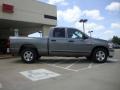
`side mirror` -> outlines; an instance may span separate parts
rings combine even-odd
[[[82,37],[84,39],[88,39],[88,38],[84,33]]]

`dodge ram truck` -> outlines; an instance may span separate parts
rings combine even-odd
[[[109,41],[94,38],[90,37],[86,34],[79,30],[74,28],[64,27],[53,27],[51,28],[49,33],[48,38],[32,37],[10,37],[10,52],[15,55],[20,55],[22,60],[27,63],[32,63],[39,59],[42,56],[57,56],[74,57],[78,57],[85,56],[87,59],[92,60],[99,63],[103,63],[106,62],[108,57],[113,57],[114,53],[114,51],[112,43],[108,42]]]

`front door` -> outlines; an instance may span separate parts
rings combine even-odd
[[[68,28],[67,30],[67,34],[68,38],[67,39],[68,45],[66,46],[68,46],[67,50],[68,48],[67,52],[68,51],[72,54],[70,55],[79,56],[87,55],[89,53],[91,45],[90,41],[87,39],[83,39],[83,35],[85,35],[80,31],[76,29],[72,28]]]

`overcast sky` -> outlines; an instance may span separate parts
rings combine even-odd
[[[63,26],[74,27],[79,29],[82,30],[82,23],[79,23],[78,21],[83,18],[84,19],[88,19],[88,21],[85,25],[86,33],[90,30],[93,30],[92,36],[95,37],[108,40],[109,39],[113,37],[113,35],[119,36],[120,38],[120,0],[37,0],[47,3],[52,4],[57,6],[57,18],[58,18],[57,22],[57,26]]]

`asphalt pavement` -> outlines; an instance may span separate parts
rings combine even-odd
[[[112,58],[108,58],[108,61],[105,63],[100,64],[92,62],[83,57],[79,58],[69,57],[42,57],[37,63],[31,64],[27,64],[22,62],[20,58],[16,58],[0,59],[0,90],[120,90],[120,50],[118,49],[116,50],[115,51],[115,56]]]

